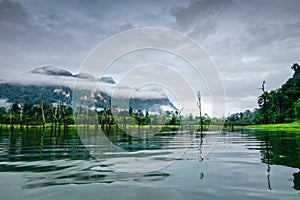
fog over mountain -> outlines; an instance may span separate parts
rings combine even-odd
[[[74,87],[72,88],[74,81],[83,81],[84,88],[75,88],[83,94],[78,98],[82,98],[86,95],[91,95],[90,87],[96,84],[96,91],[99,95],[90,106],[90,108],[97,107],[101,109],[109,107],[109,100],[113,98],[113,105],[116,109],[123,110],[127,110],[130,106],[137,110],[146,110],[154,112],[160,112],[164,110],[173,111],[177,109],[171,101],[165,96],[153,93],[153,91],[149,95],[148,91],[138,92],[137,95],[133,97],[123,96],[112,97],[111,90],[114,89],[116,82],[112,77],[101,77],[97,79],[93,76],[87,73],[82,73],[74,74],[62,68],[51,66],[43,66],[32,69],[28,73],[33,75],[35,81],[21,80],[18,81],[8,82],[4,80],[0,85],[0,107],[4,107],[8,110],[13,103],[19,103],[20,98],[24,98],[24,103],[38,105],[42,102],[40,101],[43,94],[46,103],[52,104],[62,100],[64,104],[72,106],[73,94]],[[64,95],[59,95],[55,92],[57,89],[64,91]],[[118,90],[122,90],[122,88],[118,88]],[[42,81],[36,81],[37,80],[44,80]]]
[[[257,107],[257,97],[261,92],[259,88],[263,80],[266,80],[266,90],[270,91],[279,87],[293,74],[289,67],[295,62],[299,62],[300,42],[300,1],[292,0],[241,1],[237,0],[192,0],[188,1],[174,0],[142,1],[134,0],[129,3],[125,1],[91,1],[87,3],[81,0],[67,1],[54,0],[50,1],[22,0],[1,0],[0,5],[0,58],[1,72],[0,79],[21,82],[43,82],[45,78],[50,83],[58,80],[72,82],[75,74],[82,73],[79,68],[89,54],[95,47],[116,34],[136,28],[153,27],[165,28],[177,31],[194,40],[205,49],[217,67],[222,78],[227,98],[227,114]],[[42,78],[24,73],[32,70],[32,66],[66,66],[65,71],[47,70],[47,68],[37,70],[38,73],[51,73],[56,76]],[[115,70],[113,74],[108,74],[117,82],[122,75],[119,70]],[[182,71],[192,74],[181,64],[177,67]],[[93,77],[80,74],[82,81]],[[157,62],[160,55],[153,55],[152,62]],[[209,98],[209,93],[204,93],[203,98]],[[126,66],[123,62],[120,68],[125,70]],[[207,101],[205,108],[209,106],[211,102]],[[194,99],[189,103],[194,105]],[[172,78],[166,74],[165,78]],[[113,46],[119,47],[120,43]],[[72,76],[66,71],[72,72]],[[107,50],[108,54],[113,53]],[[139,56],[142,60],[144,56]],[[191,110],[196,110],[195,106]],[[97,79],[96,75],[92,74]]]
[[[60,85],[42,85],[32,84],[26,85],[18,83],[0,83],[0,107],[4,107],[7,109],[9,109],[13,103],[19,103],[20,98],[24,98],[24,104],[30,104],[39,105],[43,96],[46,103],[51,104],[56,103],[60,101],[67,105],[72,106],[73,95],[73,91],[71,87]],[[146,98],[142,98],[134,97],[129,99],[126,97],[119,97],[117,98],[113,98],[112,102],[115,109],[122,110],[128,110],[129,106],[137,110],[147,110],[153,112],[159,112],[165,110],[173,111],[177,110],[173,103],[166,97],[158,98],[152,97]],[[112,97],[108,94],[103,91],[97,90],[99,96],[93,97],[94,99],[90,105],[91,110],[95,106],[99,109],[101,109],[109,107],[109,102]],[[89,90],[83,90],[82,95],[78,98],[84,98],[87,94],[91,95]],[[55,91],[58,89],[64,91],[63,94],[59,94]],[[81,102],[77,98],[76,103]]]

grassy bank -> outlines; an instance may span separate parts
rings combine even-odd
[[[268,124],[252,125],[246,126],[243,128],[248,128],[265,129],[296,129],[300,130],[300,123],[299,121],[297,122],[290,123],[276,124]]]
[[[165,129],[163,128],[172,129],[177,129],[182,128],[186,130],[200,130],[200,126],[198,125],[182,125],[184,126],[176,125],[144,125],[139,128],[142,130],[146,130]],[[75,129],[76,128],[84,128],[95,129],[95,125],[93,124],[89,124],[88,126],[83,124],[68,124],[67,127]],[[139,129],[138,125],[128,124],[124,127],[123,125],[119,125],[113,124],[115,125],[111,125],[111,128],[116,128],[116,126],[119,126],[119,128],[127,130],[132,130]],[[223,128],[223,124],[217,125],[219,124],[212,124],[210,125],[203,125],[203,129],[206,130],[210,129],[211,130],[219,130]],[[1,130],[10,129],[11,125],[9,124],[0,124],[0,128]],[[54,124],[50,123],[45,123],[45,128],[46,130],[50,130],[51,128],[55,128]],[[30,129],[35,128],[41,129],[43,125],[39,124],[35,124],[37,125],[28,125],[29,130]],[[20,129],[20,125],[18,124],[14,124],[13,127],[15,129]],[[27,125],[23,124],[23,129],[27,129]],[[64,126],[63,124],[59,127],[63,130]],[[98,127],[100,130],[101,126],[99,123]],[[57,123],[56,129],[58,129],[58,125]],[[105,127],[107,126],[109,125],[105,125]]]

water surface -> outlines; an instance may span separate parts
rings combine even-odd
[[[224,131],[219,135],[210,135],[210,132],[205,132],[202,136],[195,132],[190,132],[192,142],[184,153],[170,165],[158,170],[144,173],[133,173],[117,170],[111,165],[106,164],[110,157],[103,154],[103,159],[96,159],[82,142],[76,131],[72,129],[65,133],[55,135],[48,132],[42,133],[41,129],[31,129],[28,133],[15,130],[13,132],[2,130],[0,134],[0,187],[1,199],[135,199],[298,199],[300,191],[300,132],[244,130],[237,130],[233,132]],[[123,153],[120,157],[129,156],[132,151],[138,152],[150,149],[156,149],[169,141],[174,135],[171,130],[169,134],[163,134],[153,137],[150,143],[143,141],[133,140],[130,144],[126,138],[119,137],[113,142],[117,145],[128,149],[128,155]],[[207,141],[215,136],[216,145]],[[175,145],[167,150],[179,148]]]

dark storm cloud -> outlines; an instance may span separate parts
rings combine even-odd
[[[256,0],[251,1],[243,0],[199,0],[183,1],[179,0],[143,1],[137,0],[133,1],[93,0],[54,0],[48,1],[24,0],[0,0],[0,56],[1,78],[13,79],[37,66],[48,65],[65,68],[75,73],[84,59],[93,48],[101,42],[114,34],[133,28],[151,26],[171,28],[190,36],[199,42],[207,51],[220,70],[228,95],[228,100],[232,109],[239,109],[243,107],[256,107],[257,89],[263,80],[267,80],[266,87],[272,89],[278,88],[292,73],[290,67],[293,62],[300,62],[299,54],[300,50],[300,1],[285,0],[287,1],[275,0],[264,1]],[[238,101],[239,98],[244,100]]]
[[[81,0],[67,1],[45,1],[41,4],[30,0],[17,2],[5,0],[1,2],[1,15],[0,24],[1,32],[0,36],[1,46],[1,55],[10,55],[7,57],[0,57],[1,66],[12,65],[15,71],[24,70],[30,70],[33,66],[48,64],[70,67],[74,70],[78,69],[81,63],[89,52],[93,48],[102,41],[112,35],[122,31],[137,27],[165,25],[166,17],[157,18],[158,14],[162,16],[167,14],[160,6],[164,6],[169,2],[156,2],[158,3],[135,1],[85,1]],[[12,57],[18,59],[12,63]]]
[[[23,21],[26,16],[26,15],[23,11],[21,4],[16,2],[11,2],[8,0],[4,0],[0,2],[0,18],[1,24],[3,23],[7,23],[14,22]]]
[[[26,37],[32,32],[32,28],[29,24],[27,20],[28,20],[28,16],[24,10],[21,4],[16,2],[11,2],[7,0],[4,0],[0,2],[0,26],[1,32],[0,41],[3,42],[9,43],[13,42],[17,40],[20,41],[20,36]]]
[[[233,5],[233,2],[229,0],[223,1],[225,0],[197,0],[199,1],[194,1],[188,5],[184,7],[176,7],[170,10],[170,14],[174,16],[176,20],[177,27],[175,27],[181,31],[188,32],[192,36],[197,37],[201,36],[201,39],[205,39],[210,34],[216,31],[218,24],[218,17],[222,12],[228,8]]]

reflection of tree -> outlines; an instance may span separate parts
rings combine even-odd
[[[271,168],[270,166],[273,164],[286,166],[296,168],[300,168],[300,163],[299,154],[300,144],[300,136],[292,132],[277,132],[257,131],[256,135],[261,141],[265,141],[262,144],[262,148],[261,152],[262,158],[262,162],[267,164],[268,166],[267,170],[268,174],[268,183],[270,177],[269,175]],[[300,189],[300,180],[299,173],[294,174],[294,188],[298,190]]]
[[[132,133],[133,134],[128,134],[122,130],[120,129],[118,125],[114,126],[113,125],[111,129],[103,129],[103,132],[108,139],[114,144],[123,149],[127,151],[153,150],[156,150],[164,148],[167,144],[173,140],[173,139],[179,132],[178,128],[174,127],[168,127],[166,126],[160,129],[160,131],[153,135],[148,135],[147,133],[142,138],[140,135],[140,131],[138,136]],[[133,129],[132,129],[127,132],[133,131]]]
[[[28,162],[44,160],[73,159],[89,159],[90,155],[81,141],[75,129],[70,129],[68,134],[57,137],[53,135],[50,130],[45,129],[45,133],[40,129],[30,127],[28,134],[19,133],[19,129],[20,128],[16,127],[13,132],[2,132],[2,138],[9,141],[7,144],[2,146],[5,150],[6,153],[3,154],[1,158],[4,162],[8,161],[14,162],[17,161],[24,161]],[[11,171],[11,172],[24,170],[25,171],[33,169],[39,172],[45,167],[41,166],[32,167],[24,165],[25,166],[11,164],[11,165],[7,162],[7,165],[3,165],[0,167],[0,171]],[[49,170],[56,170],[52,167],[49,167]]]
[[[300,190],[300,171],[297,173],[295,173],[293,174],[294,178],[293,180],[294,184],[294,189],[299,190]]]
[[[200,139],[199,140],[198,155],[199,162],[202,162],[204,159],[202,153],[203,155],[202,147],[204,139],[204,137],[207,135],[202,132],[204,130],[200,130],[200,134],[199,132],[196,132],[196,138]],[[202,172],[201,171],[199,176],[200,180],[203,180],[204,178],[204,173]]]
[[[200,133],[198,132],[196,132],[196,138],[199,139],[199,143],[198,152],[199,156],[198,157],[200,162],[204,161],[203,160],[202,153],[202,148],[204,137],[207,135],[205,134],[204,133],[200,131]]]
[[[265,158],[267,162],[267,178],[268,186],[269,190],[272,190],[271,186],[270,175],[271,168],[270,163],[270,153],[269,138],[269,134],[268,132],[265,136],[265,144],[266,152],[265,156],[266,156]]]

